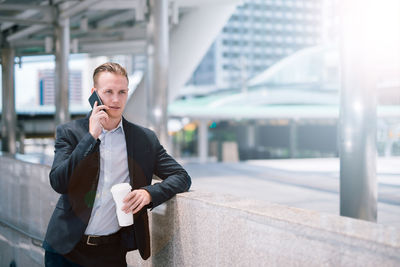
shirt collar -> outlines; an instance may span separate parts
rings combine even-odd
[[[104,134],[108,132],[114,133],[115,132],[119,130],[120,128],[123,134],[124,132],[122,122],[122,117],[119,123],[116,128],[113,129],[108,131],[109,130],[104,130],[106,129],[102,128],[102,133]]]

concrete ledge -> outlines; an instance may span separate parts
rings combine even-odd
[[[151,215],[152,227],[152,251],[153,255],[149,261],[145,262],[141,261],[136,252],[128,253],[128,263],[134,266],[292,266],[398,266],[400,262],[400,229],[339,216],[251,200],[244,200],[236,197],[203,193],[195,191],[179,195],[165,205],[155,209]]]
[[[400,266],[400,229],[343,217],[269,203],[210,193],[193,191],[181,194],[150,212],[152,239],[152,257],[147,261],[142,261],[137,251],[127,253],[128,264],[134,266],[322,266],[326,265],[341,266]],[[51,214],[58,196],[51,188],[48,180],[49,166],[30,163],[3,155],[0,159],[0,220],[25,231],[30,237],[3,224],[0,225],[0,266],[7,266],[14,257],[18,267],[29,263],[33,266],[42,266],[43,251],[35,238],[43,238]]]

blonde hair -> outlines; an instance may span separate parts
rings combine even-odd
[[[98,77],[100,73],[105,72],[109,72],[115,74],[124,76],[127,80],[129,84],[129,82],[126,69],[117,63],[111,62],[107,62],[97,67],[94,71],[93,75],[93,79],[94,87],[96,87]]]

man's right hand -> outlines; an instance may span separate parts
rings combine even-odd
[[[97,101],[96,101],[93,108],[91,115],[89,119],[89,132],[96,140],[99,137],[102,131],[102,125],[107,122],[108,118],[109,118],[107,113],[104,111],[109,109],[110,108],[104,105],[97,106]]]

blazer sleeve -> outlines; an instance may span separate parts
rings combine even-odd
[[[177,194],[183,192],[188,191],[191,185],[191,179],[186,170],[169,155],[159,141],[155,134],[152,132],[153,137],[155,146],[154,173],[156,175],[163,180],[162,182],[147,186],[143,187],[143,189],[147,190],[150,194],[152,198],[152,202],[149,208],[153,208],[159,205],[168,200]]]
[[[80,140],[78,144],[73,144],[71,136],[70,137],[66,129],[65,125],[61,125],[56,128],[55,155],[51,170],[49,175],[51,187],[57,192],[61,194],[66,194],[68,191],[68,186],[70,182],[71,177],[74,170],[81,161],[90,153],[94,150],[97,141],[93,137],[88,131]]]

